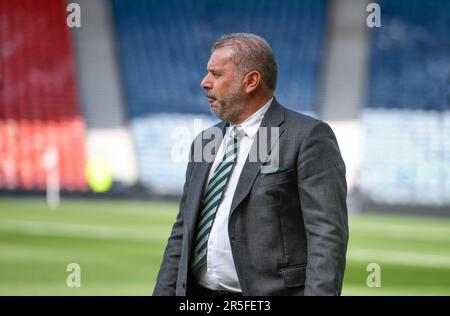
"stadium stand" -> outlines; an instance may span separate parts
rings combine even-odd
[[[449,84],[450,80],[450,22],[448,18],[450,2],[442,0],[425,2],[401,0],[397,1],[379,1],[383,10],[382,27],[373,30],[367,107],[363,114],[363,121],[366,131],[364,159],[360,184],[362,190],[372,201],[391,204],[442,205],[450,205],[450,148],[449,144],[450,128],[449,124],[450,110]]]
[[[84,121],[78,109],[75,75],[70,36],[67,27],[59,27],[66,24],[65,7],[65,0],[48,0],[36,2],[32,0],[0,1],[0,40],[1,46],[0,71],[1,80],[0,97],[0,189],[22,189],[26,190],[45,189],[46,179],[44,156],[49,148],[56,148],[59,158],[60,185],[62,189],[83,191],[87,189],[84,173],[85,163],[84,141]]]
[[[139,182],[148,192],[176,195],[181,192],[189,144],[200,131],[217,122],[217,118],[210,114],[206,99],[199,85],[209,56],[211,43],[222,34],[238,31],[255,32],[267,38],[273,48],[279,64],[277,98],[290,108],[325,119],[335,130],[346,160],[349,189],[358,188],[369,200],[382,203],[450,206],[450,47],[449,2],[444,0],[422,1],[414,0],[378,1],[382,9],[382,27],[370,29],[370,38],[353,32],[349,26],[359,28],[359,16],[336,25],[350,11],[340,1],[250,0],[245,1],[103,0],[94,4],[88,0],[79,0],[86,12],[83,18],[83,28],[72,38],[66,23],[66,2],[61,0],[0,1],[0,190],[45,190],[47,174],[44,159],[50,149],[56,148],[59,155],[60,182],[63,190],[87,191],[85,175],[86,160],[100,156],[108,158],[114,180],[127,188]],[[327,106],[319,104],[320,85],[326,86]],[[350,117],[357,129],[341,129]],[[335,30],[326,38],[327,22]],[[322,61],[328,62],[328,78],[322,66]],[[359,42],[359,54],[349,43]],[[73,47],[77,48],[77,62],[75,70]],[[361,123],[365,132],[359,143]],[[346,67],[355,67],[350,71],[341,76]],[[359,94],[366,95],[366,101],[360,101]],[[367,83],[365,73],[367,59],[368,63]],[[364,58],[368,43],[369,57]],[[338,80],[347,84],[345,90]],[[359,62],[352,63],[358,54]]]

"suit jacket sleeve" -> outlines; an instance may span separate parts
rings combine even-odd
[[[340,295],[341,291],[345,266],[348,237],[348,225],[346,201],[347,189],[345,175],[345,166],[338,147],[337,141],[331,128],[325,122],[320,122],[313,127],[305,138],[300,150],[297,163],[298,171],[298,188],[306,232],[307,242],[307,262],[305,288],[305,295]]]
[[[192,154],[193,146],[191,146],[190,158],[187,166],[185,184],[184,183],[183,193],[180,202],[180,206],[178,215],[172,229],[164,254],[163,259],[157,279],[156,285],[153,294],[155,296],[174,296],[176,291],[176,286],[178,275],[178,270],[182,247],[183,229],[183,217],[185,201],[188,194],[189,187],[188,185],[193,169]]]

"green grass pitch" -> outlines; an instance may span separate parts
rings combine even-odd
[[[57,210],[48,209],[43,199],[0,198],[0,295],[151,295],[167,238],[176,215],[177,203],[86,200],[64,199]],[[343,295],[450,295],[450,219],[435,219],[398,216],[362,215],[350,217],[350,239]],[[66,269],[69,263],[77,263],[81,268],[81,287],[68,287],[66,281],[70,273]],[[366,270],[369,263],[378,263],[381,269],[380,287],[368,287],[366,281],[371,272]]]

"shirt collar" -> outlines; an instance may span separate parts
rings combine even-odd
[[[254,113],[241,123],[239,124],[243,129],[247,137],[253,138],[256,134],[264,116],[271,103],[272,103],[273,97],[266,103],[266,104],[257,111]],[[230,129],[236,125],[239,125],[237,124],[230,124]]]

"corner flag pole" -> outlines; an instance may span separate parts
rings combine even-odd
[[[44,155],[44,164],[46,171],[46,193],[47,203],[50,209],[55,209],[60,205],[60,196],[59,173],[59,157],[58,152],[55,147],[49,147],[46,151]]]

